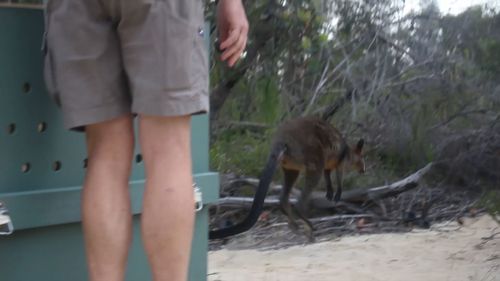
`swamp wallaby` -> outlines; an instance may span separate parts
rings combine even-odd
[[[305,222],[307,234],[311,241],[313,237],[313,226],[307,218],[308,204],[310,195],[319,182],[322,176],[325,178],[326,188],[326,197],[330,200],[340,201],[342,189],[342,178],[345,170],[351,168],[355,169],[361,173],[365,172],[365,165],[362,150],[364,142],[361,138],[355,147],[350,147],[337,129],[324,120],[314,117],[302,117],[285,122],[277,131],[273,140],[269,156],[266,165],[261,174],[259,184],[255,194],[252,206],[249,214],[242,222],[226,228],[210,231],[210,239],[218,239],[243,232],[251,228],[258,219],[263,208],[264,202],[271,180],[278,165],[282,168],[284,175],[284,182],[280,200],[280,208],[288,218],[288,223],[292,230],[297,231],[299,227],[294,218],[294,213],[300,219]],[[292,188],[298,177],[300,172],[305,172],[305,186],[295,208],[290,205],[289,196]],[[334,170],[336,171],[337,189],[334,195],[330,174]]]

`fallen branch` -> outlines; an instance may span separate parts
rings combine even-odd
[[[429,164],[406,178],[391,184],[378,187],[370,188],[357,189],[344,192],[341,201],[336,203],[325,198],[325,192],[313,192],[311,200],[312,207],[320,209],[335,208],[344,208],[354,210],[359,213],[363,210],[359,208],[357,210],[354,205],[347,203],[365,203],[369,201],[373,201],[397,195],[401,193],[412,189],[416,187],[421,177],[430,170],[432,163]],[[250,208],[253,202],[253,197],[223,197],[218,200],[217,205],[220,206],[233,207]],[[234,180],[230,184],[231,187],[239,187],[246,185],[257,186],[259,180],[247,178]],[[276,196],[268,196],[263,203],[265,207],[279,206],[279,198]],[[298,199],[295,195],[290,198],[291,205],[296,204]],[[273,190],[279,190],[282,186],[276,186]]]
[[[313,218],[309,219],[310,222],[315,223],[337,223],[349,221],[353,221],[355,220],[368,218],[369,219],[378,219],[378,217],[374,215],[370,214],[354,214],[352,215],[337,215],[321,217]],[[276,223],[263,227],[261,227],[260,230],[264,229],[284,226],[288,226],[288,222],[278,222],[280,223]]]
[[[373,219],[374,218],[378,218],[378,217],[372,214],[355,214],[351,215],[336,215],[323,217],[313,218],[309,219],[312,223],[331,222],[341,222],[349,220],[353,220],[365,218],[369,218]]]
[[[225,187],[223,189],[224,192],[231,191],[233,191],[237,189],[241,189],[243,187],[248,187],[248,186],[252,187],[256,189],[257,188],[259,183],[259,179],[255,178],[239,178],[231,180],[230,179],[229,183],[225,184]],[[269,193],[273,193],[277,194],[281,192],[282,188],[282,185],[280,185],[272,183],[269,189]],[[297,197],[300,193],[300,191],[295,188],[292,188],[291,195],[296,195]],[[245,198],[243,197],[234,197],[237,198]]]
[[[251,197],[223,197],[225,198],[220,198],[216,204],[219,206],[232,207],[250,208],[251,207],[253,202],[253,198]],[[278,206],[279,204],[279,198],[276,196],[269,196],[265,199],[264,204],[265,207],[269,207]],[[297,200],[296,198],[290,198],[290,203],[292,204],[296,204]]]
[[[314,225],[314,235],[318,241],[353,234],[365,234],[389,232],[406,232],[416,228],[430,228],[439,232],[451,230],[433,226],[437,222],[449,222],[448,224],[456,225],[460,228],[462,217],[469,216],[473,217],[486,211],[475,207],[474,200],[468,192],[450,192],[440,188],[429,188],[425,186],[415,187],[426,173],[430,170],[432,163],[403,179],[388,185],[377,187],[344,192],[341,202],[334,203],[326,199],[324,190],[313,193],[311,200],[314,217],[309,219]],[[271,192],[264,202],[267,209],[260,217],[255,227],[244,236],[252,238],[255,243],[247,247],[268,248],[278,248],[305,243],[307,239],[301,228],[298,232],[291,230],[288,226],[287,217],[276,208],[279,204],[279,196]],[[242,197],[227,197],[220,200],[217,208],[219,213],[210,223],[219,227],[241,220],[246,214],[254,198]],[[226,180],[226,188],[231,181],[236,186],[243,183],[242,178]],[[499,235],[497,229],[492,231],[492,237],[483,237],[485,242],[491,238],[498,239]],[[211,243],[211,249],[220,248],[222,243]],[[292,204],[296,204],[298,196],[292,195],[290,200]],[[250,180],[249,182],[256,184],[259,180]],[[297,223],[302,226],[301,220],[296,219]],[[281,186],[277,186],[278,192]]]
[[[372,201],[397,195],[403,192],[405,192],[414,188],[418,185],[419,180],[429,171],[432,166],[432,163],[429,163],[423,168],[414,173],[407,177],[401,180],[391,184],[367,189],[359,189],[351,190],[344,192],[342,199],[343,201],[354,202],[363,202]]]

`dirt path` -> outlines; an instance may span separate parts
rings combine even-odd
[[[418,230],[402,234],[380,234],[345,237],[338,240],[302,246],[296,246],[285,249],[268,251],[246,250],[220,250],[209,253],[209,281],[243,281],[247,280],[258,281],[324,281],[328,280],[351,281],[456,281],[500,281],[500,226],[488,215],[472,219],[466,219],[463,226],[453,223],[436,225],[429,230]]]

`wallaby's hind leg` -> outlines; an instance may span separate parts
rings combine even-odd
[[[334,191],[330,176],[331,172],[331,170],[324,170],[324,177],[326,185],[326,197],[330,202],[331,200],[332,202],[334,194],[333,196]]]
[[[289,198],[291,190],[299,175],[299,171],[293,170],[283,169],[284,179],[284,183],[282,191],[280,197],[280,206],[281,210],[287,217],[289,226],[294,232],[298,232],[299,227],[294,218],[291,205],[290,206]]]
[[[334,201],[337,202],[341,199],[342,190],[343,174],[343,169],[342,167],[338,167],[336,170],[337,189],[335,194]]]
[[[313,226],[309,220],[308,220],[307,216],[309,212],[309,202],[310,196],[314,188],[316,188],[321,178],[321,174],[323,169],[317,170],[307,170],[305,177],[305,186],[297,203],[297,212],[299,217],[305,222],[306,226],[306,232],[308,237],[311,242],[314,241],[313,230],[314,230]]]

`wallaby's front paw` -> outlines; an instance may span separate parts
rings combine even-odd
[[[288,224],[289,227],[292,231],[293,232],[297,234],[300,233],[300,228],[298,224],[294,221],[289,221]]]
[[[335,202],[339,202],[341,198],[341,193],[340,192],[336,192],[335,195],[334,200]]]
[[[306,228],[306,235],[308,239],[309,244],[310,243],[314,243],[316,240],[314,235],[313,230],[312,228]]]
[[[309,243],[314,243],[315,241],[314,230],[314,226],[313,228],[312,224],[306,222],[305,229],[305,233]]]
[[[326,196],[325,197],[330,201],[334,200],[333,199],[333,192],[327,191]]]

